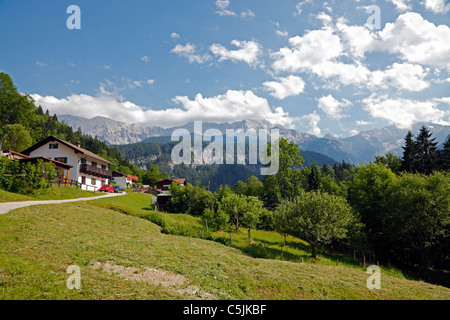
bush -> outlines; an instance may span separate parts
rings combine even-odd
[[[11,160],[5,157],[0,157],[0,187],[6,191],[24,194],[28,194],[32,193],[36,190],[49,188],[52,184],[54,180],[54,175],[56,171],[53,164],[51,163],[40,161],[34,164],[33,163],[21,164],[17,161]]]
[[[208,228],[212,231],[216,231],[221,230],[225,227],[226,227],[229,221],[229,215],[227,215],[224,211],[220,210],[219,209],[216,213],[214,210],[207,208],[209,209],[206,209],[202,217],[203,219],[207,221],[208,225]]]

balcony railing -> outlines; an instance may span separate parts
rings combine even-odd
[[[103,178],[112,179],[113,177],[113,173],[110,171],[99,168],[91,165],[83,164],[81,165],[80,166],[80,171],[81,173],[85,173],[90,175]]]

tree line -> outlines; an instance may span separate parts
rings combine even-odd
[[[52,135],[74,144],[81,142],[82,147],[110,161],[118,166],[116,170],[137,176],[142,180],[146,172],[130,162],[128,158],[124,156],[116,149],[109,146],[104,142],[95,137],[83,134],[80,128],[75,130],[63,122],[59,122],[57,115],[51,115],[47,109],[46,111],[40,106],[36,106],[34,101],[30,95],[19,93],[10,76],[5,73],[0,73],[0,141],[2,141],[2,149],[10,149],[19,152],[23,151],[34,144]]]
[[[444,278],[450,268],[449,244],[450,236],[450,175],[448,171],[448,138],[442,150],[433,147],[437,143],[423,127],[415,143],[417,152],[414,157],[418,169],[409,171],[403,169],[409,158],[409,147],[405,145],[403,158],[387,155],[378,158],[372,163],[356,166],[344,162],[333,167],[329,165],[304,167],[297,145],[284,139],[280,139],[280,169],[276,175],[267,177],[261,180],[254,176],[245,181],[240,181],[232,187],[222,186],[213,194],[204,187],[188,185],[185,189],[176,183],[171,186],[172,199],[168,206],[171,213],[186,213],[203,218],[211,229],[229,231],[240,227],[247,228],[251,237],[250,229],[270,230],[304,239],[310,243],[312,257],[316,257],[318,248],[329,251],[336,250],[347,254],[354,253],[366,256],[385,264],[392,264],[419,275],[427,280],[449,285],[449,279]],[[423,169],[423,164],[432,165],[431,169]]]

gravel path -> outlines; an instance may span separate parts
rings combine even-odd
[[[125,195],[127,193],[121,193],[117,194],[115,193],[113,194],[109,194],[97,197],[90,197],[73,199],[61,200],[56,200],[30,201],[12,202],[0,203],[0,215],[5,214],[13,210],[20,208],[31,206],[39,205],[58,204],[75,202],[82,201],[87,201],[119,196]]]

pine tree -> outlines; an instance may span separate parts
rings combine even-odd
[[[321,179],[320,174],[321,176],[320,170],[316,163],[313,163],[311,168],[311,172],[308,177],[308,181],[309,191],[316,191],[318,190],[320,186],[320,181]]]
[[[444,145],[443,149],[438,151],[437,161],[438,165],[438,169],[447,171],[450,170],[450,135],[449,135]]]
[[[410,130],[406,135],[405,140],[405,147],[403,147],[404,153],[403,151],[402,166],[402,170],[403,170],[410,173],[414,173],[416,170],[417,147],[413,139],[415,137],[414,136]]]
[[[416,142],[418,150],[418,172],[426,174],[430,174],[436,169],[437,151],[437,142],[435,142],[435,138],[431,138],[433,134],[424,126],[422,126],[419,134],[417,137]]]

